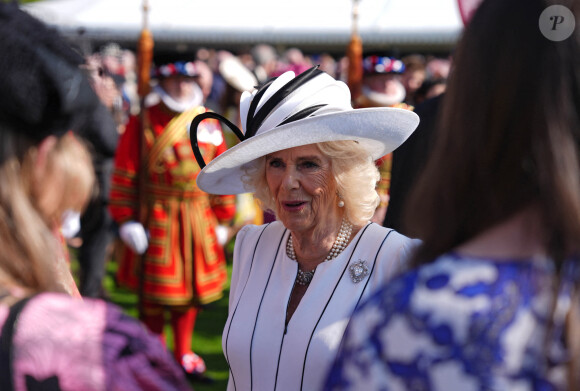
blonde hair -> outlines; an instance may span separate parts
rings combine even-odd
[[[49,167],[54,174],[54,177],[60,175],[63,186],[62,191],[62,197],[58,209],[58,218],[60,218],[65,211],[69,209],[81,212],[85,207],[92,196],[94,196],[97,189],[94,187],[96,179],[91,157],[86,144],[81,140],[75,137],[72,133],[68,133],[64,137],[60,138],[54,148],[49,155]]]
[[[13,132],[0,129],[0,138],[6,147],[0,151],[0,249],[0,286],[17,286],[30,292],[51,291],[62,291],[57,279],[55,270],[60,252],[53,230],[66,209],[74,209],[78,210],[86,205],[95,183],[95,177],[89,153],[85,145],[76,140],[72,134],[68,134],[58,139],[53,149],[48,154],[46,164],[48,176],[39,180],[34,172],[37,153],[37,149],[21,136]],[[52,213],[47,213],[39,206],[38,195],[50,187],[60,195],[57,206]],[[59,187],[55,188],[54,180],[58,180]]]
[[[376,190],[376,185],[380,177],[378,170],[372,158],[364,148],[354,141],[329,141],[315,144],[321,153],[331,160],[331,170],[336,182],[338,192],[344,203],[345,214],[349,221],[356,225],[364,225],[371,219],[380,200]],[[241,176],[246,188],[254,190],[254,195],[263,210],[273,213],[275,212],[275,201],[266,182],[265,167],[265,156],[257,159],[255,163],[245,169],[245,175]]]

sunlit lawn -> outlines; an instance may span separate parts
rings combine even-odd
[[[196,391],[225,390],[227,386],[228,368],[221,347],[221,335],[227,316],[229,285],[229,277],[228,283],[222,299],[214,303],[199,313],[196,323],[193,341],[193,350],[205,360],[208,370],[208,374],[216,381],[211,384],[191,383]],[[137,318],[137,294],[117,286],[114,279],[117,266],[116,262],[110,261],[107,265],[107,272],[104,284],[112,302],[122,307],[127,314]],[[173,345],[170,326],[166,326],[166,331],[168,348],[172,349]],[[71,248],[71,254],[73,273],[77,267],[74,260],[75,251]],[[228,277],[231,273],[231,263],[228,263]]]

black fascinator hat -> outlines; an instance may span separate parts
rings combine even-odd
[[[81,131],[83,124],[97,106],[99,102],[80,66],[84,61],[83,57],[69,46],[59,34],[12,3],[0,3],[0,92],[0,132],[10,131],[26,133],[33,141],[39,141],[52,134],[60,135],[70,130]]]

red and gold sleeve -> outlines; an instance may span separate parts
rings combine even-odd
[[[377,160],[376,164],[379,170],[380,178],[376,189],[381,201],[379,206],[387,206],[388,204],[391,176],[392,153],[390,153]]]
[[[210,198],[210,202],[212,209],[218,220],[220,224],[224,225],[228,225],[232,222],[235,215],[236,209],[236,200],[235,195],[212,195]],[[216,147],[216,157],[227,150],[227,145],[224,137],[222,137],[222,143]],[[220,124],[216,121],[215,125],[221,129]]]
[[[236,200],[234,195],[210,195],[210,204],[213,211],[215,215],[218,220],[219,224],[224,225],[229,225],[233,219],[235,215],[236,207],[235,202]]]
[[[141,128],[137,117],[131,117],[127,125],[125,132],[121,135],[115,157],[115,161],[114,170],[111,179],[111,185],[109,209],[114,220],[119,224],[132,220],[138,220],[138,175],[140,163],[139,149]]]

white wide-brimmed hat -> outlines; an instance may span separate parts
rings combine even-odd
[[[333,78],[316,67],[314,67],[296,77],[293,71],[287,72],[270,81],[252,93],[246,91],[242,94],[240,106],[241,121],[244,129],[243,133],[233,124],[219,114],[210,112],[199,115],[192,121],[190,134],[192,147],[199,164],[203,168],[197,177],[197,184],[200,189],[210,194],[236,194],[255,191],[245,187],[241,178],[256,159],[271,153],[289,148],[328,141],[353,140],[365,148],[373,159],[377,159],[393,151],[403,143],[416,128],[419,122],[419,117],[411,111],[397,108],[376,108],[352,109],[350,92],[346,84]],[[216,118],[225,123],[242,141],[205,165],[197,144],[197,125],[206,118]]]

